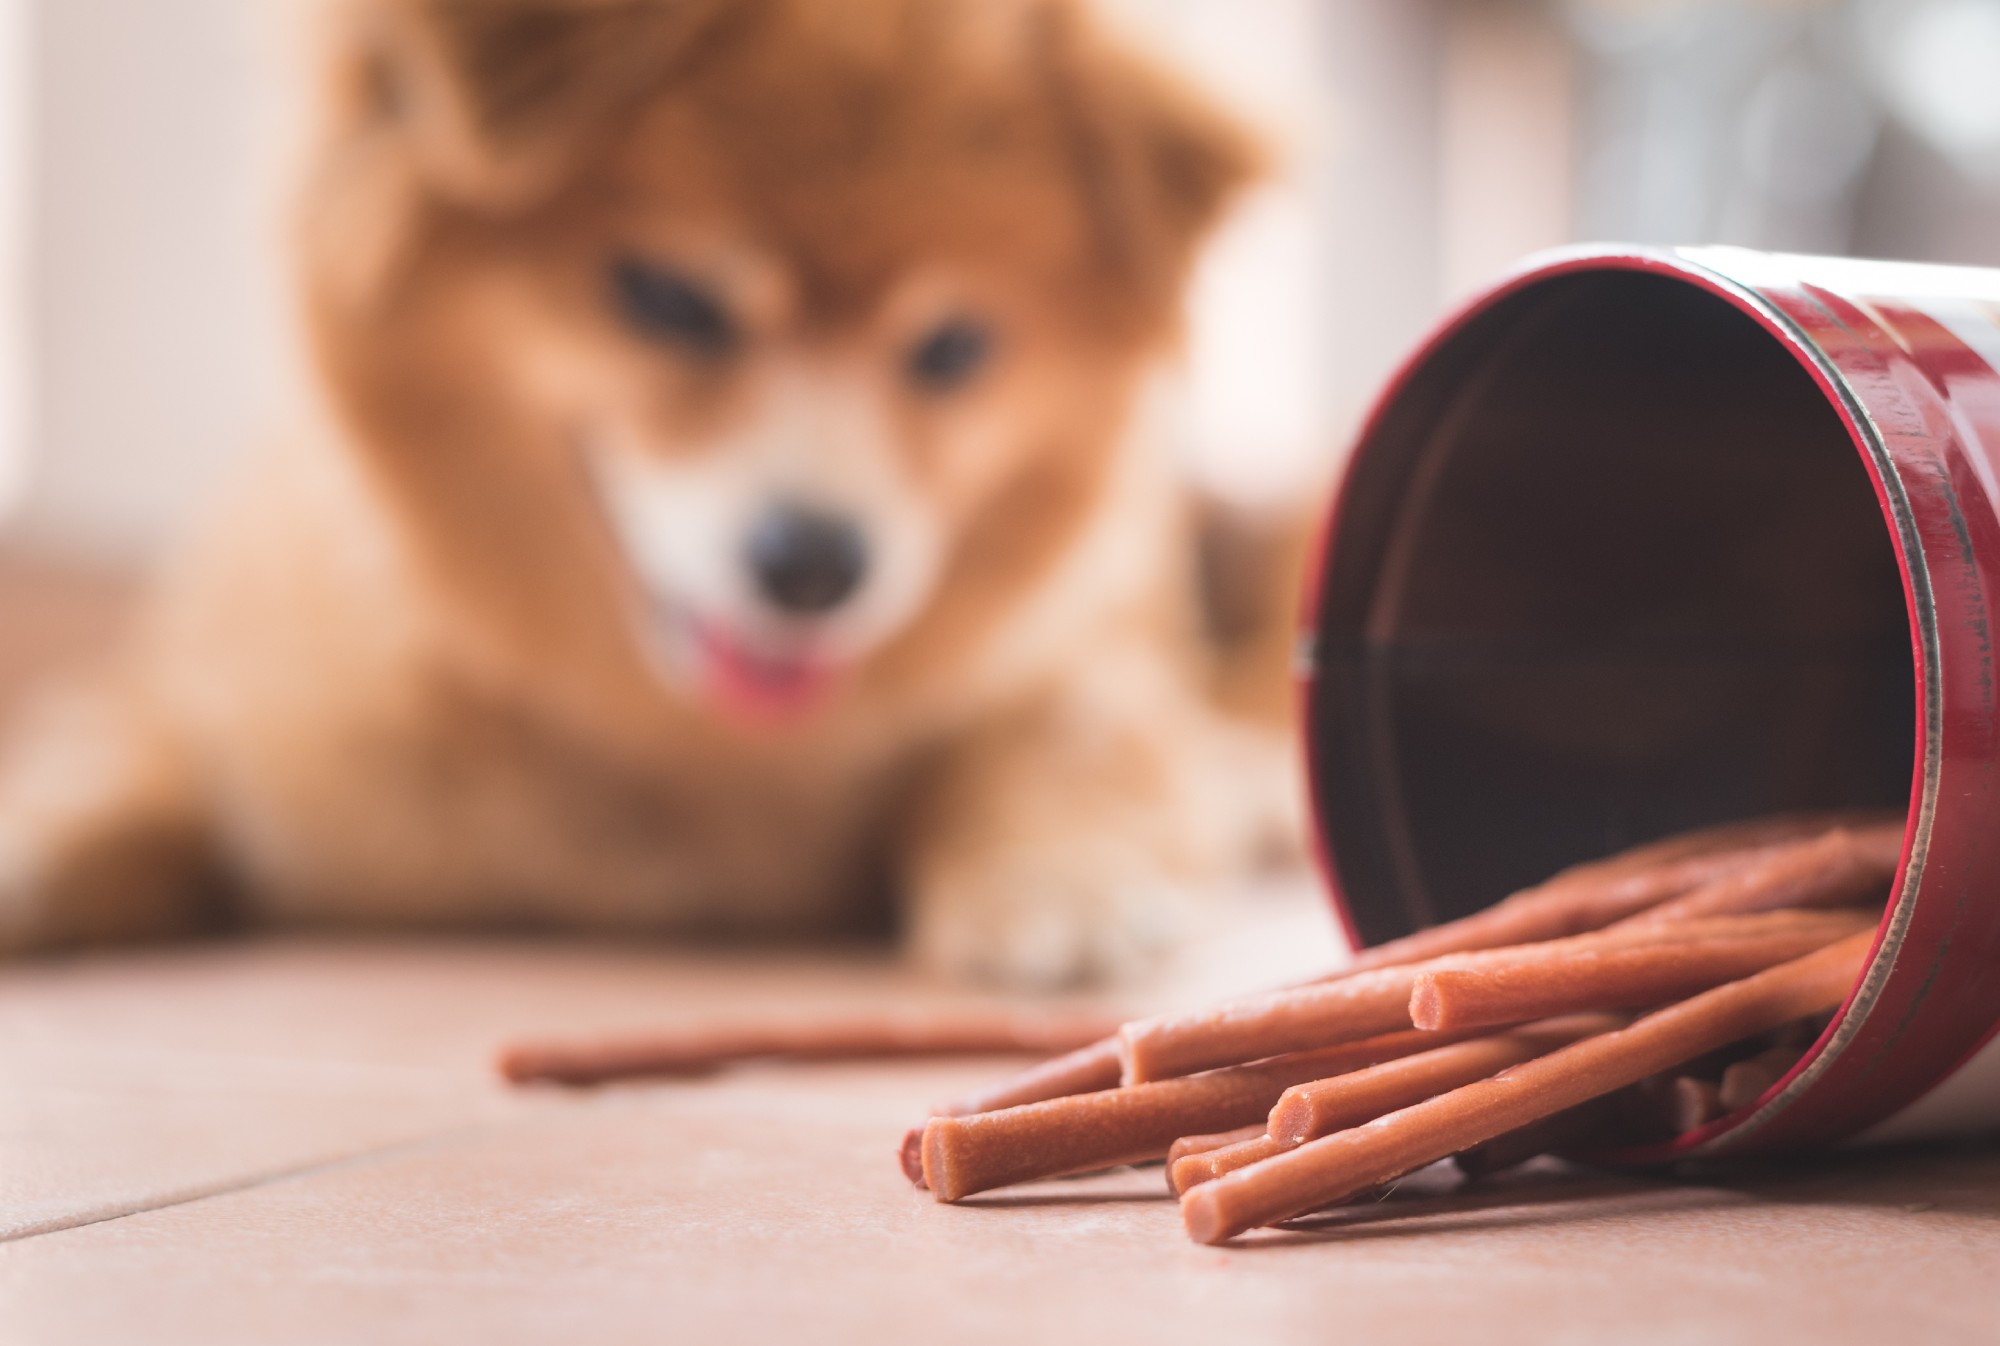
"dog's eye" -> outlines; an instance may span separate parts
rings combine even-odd
[[[630,325],[647,336],[685,346],[696,353],[713,356],[725,354],[735,346],[739,334],[728,313],[708,291],[677,273],[630,258],[620,258],[612,266],[612,284],[618,312]]]
[[[974,375],[990,356],[993,344],[991,333],[979,323],[966,319],[953,319],[943,323],[921,339],[910,351],[907,363],[909,377],[918,386],[930,391],[948,391],[961,385]]]

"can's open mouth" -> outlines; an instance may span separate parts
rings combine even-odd
[[[1368,945],[1477,910],[1570,864],[1704,824],[1807,808],[1908,808],[1911,832],[1875,962],[1820,1047],[1762,1101],[1681,1144],[1712,1149],[1829,1139],[1863,1130],[1949,1076],[2000,1022],[2000,976],[1978,994],[1957,981],[2000,961],[2000,844],[2000,768],[1986,570],[2000,580],[2000,518],[1986,489],[2000,454],[2000,374],[1939,305],[2000,297],[1993,273],[1768,257],[1729,250],[1570,249],[1537,260],[1449,319],[1391,383],[1359,440],[1332,517],[1304,639],[1307,762],[1327,875],[1352,936]]]

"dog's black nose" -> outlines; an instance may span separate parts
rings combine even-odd
[[[867,568],[867,543],[860,529],[844,517],[796,505],[785,505],[768,510],[750,529],[746,560],[760,590],[775,606],[800,615],[821,614],[838,606],[858,588]]]

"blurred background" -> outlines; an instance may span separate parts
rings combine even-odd
[[[1532,249],[1581,238],[1734,243],[1775,248],[2000,265],[2000,0],[1103,0],[1277,133],[1289,156],[1286,179],[1248,204],[1212,256],[1195,295],[1193,341],[1173,420],[1182,451],[1213,486],[1253,503],[1324,479],[1375,384],[1444,304]],[[145,560],[187,525],[234,462],[280,423],[290,388],[279,221],[286,127],[302,83],[289,0],[0,0],[0,537],[13,555],[53,555],[113,570]]]

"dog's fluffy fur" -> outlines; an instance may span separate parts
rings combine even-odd
[[[1125,968],[1172,938],[1236,841],[1240,812],[1202,786],[1216,732],[1192,587],[1188,514],[1170,465],[1131,428],[1147,375],[1173,343],[1182,287],[1199,242],[1259,162],[1252,140],[1188,89],[1106,36],[1069,0],[351,0],[333,6],[324,119],[302,191],[298,259],[304,316],[322,405],[251,477],[165,583],[135,655],[95,686],[68,689],[23,735],[0,799],[0,944],[25,947],[189,929],[217,891],[254,919],[399,927],[498,922],[797,934],[851,925],[898,892],[915,953],[946,971],[1051,980]],[[804,499],[855,521],[874,559],[853,598],[811,619],[770,612],[741,576],[741,531],[774,500]],[[923,385],[912,352],[948,323],[974,326],[973,367]],[[620,310],[614,271],[629,262],[667,279],[666,316]]]

